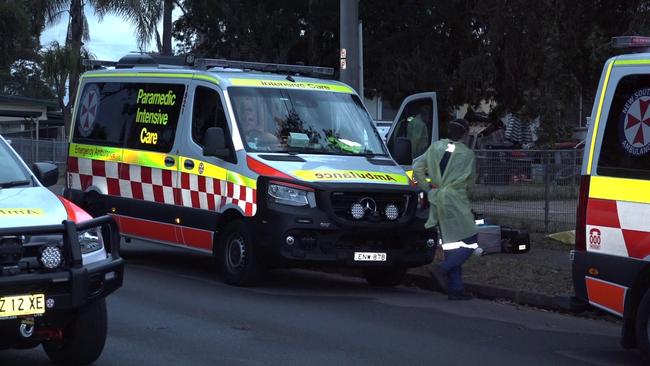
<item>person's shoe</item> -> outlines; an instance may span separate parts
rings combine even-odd
[[[441,291],[445,293],[448,291],[447,286],[446,279],[447,281],[446,275],[439,265],[435,265],[432,269],[431,275],[435,286]]]
[[[459,293],[449,294],[448,297],[449,300],[469,300],[473,299],[474,296],[470,293],[465,292],[461,292]]]

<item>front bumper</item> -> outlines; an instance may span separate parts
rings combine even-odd
[[[53,271],[39,270],[28,273],[0,276],[0,297],[36,294],[45,294],[46,306],[44,314],[13,317],[0,317],[0,348],[16,340],[16,330],[20,322],[25,319],[33,320],[37,327],[59,327],[65,324],[76,310],[105,297],[119,288],[123,284],[124,262],[119,253],[119,234],[117,226],[108,215],[78,224],[66,220],[60,225],[37,227],[0,229],[0,236],[29,235],[46,235],[63,234],[62,250],[66,266]],[[104,243],[109,254],[106,259],[83,265],[77,232],[100,226],[107,228],[110,238],[106,238]]]
[[[313,264],[342,267],[414,267],[427,264],[433,261],[437,239],[436,231],[424,229],[427,212],[418,212],[405,222],[392,224],[379,223],[374,225],[365,225],[344,224],[328,215],[325,209],[302,207],[293,207],[266,202],[259,204],[255,220],[253,233],[256,249],[263,252],[258,258],[264,258],[270,265],[287,266],[301,266]],[[355,261],[355,252],[386,253],[386,261]],[[288,243],[287,237],[293,237],[293,244]]]

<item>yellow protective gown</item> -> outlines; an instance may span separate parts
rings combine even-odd
[[[426,192],[430,204],[429,217],[425,225],[426,229],[439,225],[444,243],[456,242],[468,238],[477,233],[474,217],[472,213],[468,196],[468,191],[473,185],[475,181],[475,157],[473,151],[460,142],[453,142],[447,139],[443,139],[433,143],[428,149],[423,157],[414,164],[413,174],[418,186]],[[453,150],[443,175],[441,177],[440,162],[447,149]],[[431,184],[437,187],[431,189]],[[430,178],[430,183],[426,181]],[[454,145],[451,149],[450,144]]]

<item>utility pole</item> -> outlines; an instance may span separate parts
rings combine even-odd
[[[361,65],[360,61],[359,20],[359,0],[340,0],[340,80],[354,88],[357,93],[361,93],[360,76]]]

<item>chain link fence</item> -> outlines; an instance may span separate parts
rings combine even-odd
[[[65,172],[68,145],[67,141],[48,139],[41,139],[37,141],[33,139],[17,138],[9,138],[11,145],[28,165],[30,165],[35,162],[50,162],[59,166],[59,171],[62,176]]]
[[[488,222],[536,232],[548,233],[574,229],[582,154],[582,150],[476,150],[477,182],[470,194],[474,210],[484,216]],[[65,171],[65,166],[67,155],[67,142],[58,140],[45,140],[19,139],[13,138],[10,143],[28,164],[39,161],[53,162],[59,166],[62,175]]]
[[[582,156],[583,150],[475,150],[477,166],[477,182],[470,196],[475,211],[484,215],[490,222],[535,232],[549,233],[574,229]]]

